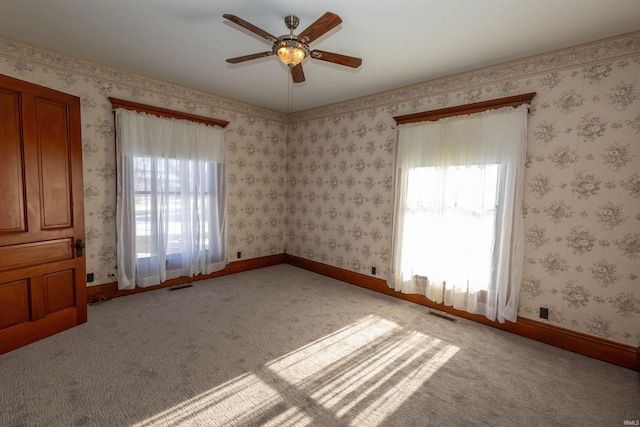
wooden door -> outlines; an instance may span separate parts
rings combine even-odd
[[[0,350],[1,354],[85,322],[87,318],[86,295],[86,270],[83,247],[84,235],[80,103],[77,97],[0,75]]]

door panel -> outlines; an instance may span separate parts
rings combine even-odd
[[[22,280],[0,284],[0,306],[4,308],[0,313],[0,329],[2,329],[29,321],[30,316],[29,307],[29,283],[27,278]]]
[[[74,275],[72,270],[59,271],[43,276],[43,281],[46,305],[46,314],[50,314],[61,310],[75,306],[75,291],[74,293],[75,284]]]
[[[67,105],[62,103],[56,103],[37,97],[35,101],[37,136],[37,147],[40,170],[41,212],[41,230],[72,226],[72,207],[70,203],[70,149],[67,129],[68,121]]]
[[[0,149],[2,153],[0,177],[0,207],[9,214],[0,220],[0,354],[69,328],[86,321],[86,269],[84,257],[75,252],[76,242],[84,240],[84,228],[80,120],[80,103],[77,97],[0,75]]]
[[[19,97],[17,93],[4,91],[0,88],[0,128],[0,141],[7,141],[2,143],[2,156],[0,156],[0,180],[2,187],[0,194],[0,206],[5,207],[0,218],[0,234],[7,233],[25,231],[23,172],[23,155],[20,142],[20,128]]]
[[[32,266],[45,263],[50,262],[73,258],[73,239],[69,238],[67,239],[60,239],[21,244],[16,245],[0,246],[0,271],[11,270],[16,268]]]

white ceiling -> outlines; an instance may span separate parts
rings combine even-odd
[[[300,111],[359,97],[473,69],[640,30],[640,0],[297,0],[0,0],[0,35],[5,37],[162,79],[200,90],[282,112]],[[224,59],[271,50],[270,43],[222,18],[223,13],[233,14],[276,36],[288,34],[282,18],[293,13],[300,18],[299,33],[328,10],[342,17],[342,24],[311,44],[313,48],[363,58],[363,65],[356,70],[308,58],[303,63],[306,82],[292,85],[288,69],[273,56],[234,65],[227,64]]]

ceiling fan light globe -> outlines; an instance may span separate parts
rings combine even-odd
[[[299,65],[305,57],[305,52],[301,49],[290,47],[281,47],[277,50],[277,54],[280,59],[285,65],[292,66]]]
[[[301,63],[309,53],[309,49],[308,46],[294,38],[291,38],[287,36],[283,36],[274,44],[273,51],[280,59],[284,64],[290,67],[293,67]]]

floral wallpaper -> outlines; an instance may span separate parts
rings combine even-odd
[[[550,324],[634,346],[640,345],[640,82],[640,32],[478,70],[299,113],[286,115],[233,101],[0,38],[0,73],[74,94],[82,99],[87,271],[96,273],[97,283],[104,283],[115,267],[115,202],[113,120],[107,96],[116,97],[228,120],[229,172],[229,227],[231,262],[239,250],[244,258],[287,253],[364,274],[387,279],[392,233],[393,182],[396,135],[394,116],[537,91],[530,110],[524,204],[526,239],[524,274],[521,286],[519,316],[538,320],[539,307],[548,307]]]
[[[284,253],[285,247],[285,224],[284,219],[286,202],[284,189],[286,178],[286,116],[267,110],[217,97],[149,78],[0,38],[0,73],[78,96],[81,100],[85,225],[87,272],[94,273],[95,281],[88,286],[110,282],[109,274],[115,273],[116,265],[115,249],[116,245],[115,217],[116,213],[116,187],[114,118],[109,97],[118,98],[229,121],[227,128],[228,170],[228,228],[230,261],[236,261],[238,251],[243,259]]]
[[[521,285],[519,316],[539,320],[539,307],[548,308],[550,324],[638,347],[640,341],[640,35],[635,35],[513,62],[302,113],[292,115],[287,167],[294,172],[287,177],[287,251],[291,254],[369,275],[375,266],[378,278],[388,277],[392,230],[393,181],[396,134],[394,116],[537,91],[530,112],[524,202],[526,243],[524,273]]]

